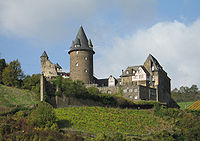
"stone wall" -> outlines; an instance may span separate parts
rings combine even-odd
[[[49,57],[41,57],[41,67],[42,75],[43,73],[44,77],[48,77],[50,78],[56,76],[57,76],[57,71],[55,66],[56,65],[52,63],[48,58]]]
[[[87,84],[93,83],[94,79],[93,81],[93,52],[91,51],[73,51],[71,52],[70,53],[70,78],[73,80],[80,80]]]

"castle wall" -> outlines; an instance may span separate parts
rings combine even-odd
[[[55,65],[56,64],[51,63],[51,61],[47,58],[49,57],[41,57],[41,69],[42,73],[45,77],[49,77],[50,78],[56,76],[57,76],[57,71]]]
[[[93,52],[91,51],[74,51],[70,52],[70,78],[73,80],[81,80],[85,83],[88,84],[93,83]]]

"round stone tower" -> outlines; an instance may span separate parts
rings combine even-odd
[[[73,41],[69,52],[68,52],[70,55],[70,78],[73,80],[80,80],[84,82],[86,84],[90,84],[94,83],[93,74],[93,54],[95,53],[93,50],[93,46],[91,40],[88,40],[82,26],[81,26],[79,30],[75,40]]]

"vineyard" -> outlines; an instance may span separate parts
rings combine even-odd
[[[200,110],[200,100],[199,100],[195,102],[186,109],[193,110]]]
[[[93,134],[97,134],[102,133],[107,134],[111,133],[118,132],[125,134],[134,135],[143,135],[148,134],[170,128],[167,122],[163,121],[157,117],[154,117],[152,111],[148,110],[141,110],[125,109],[113,108],[93,107],[69,107],[65,108],[61,108],[55,109],[56,114],[58,118],[58,122],[59,126],[61,126],[67,130],[71,130],[80,131]]]

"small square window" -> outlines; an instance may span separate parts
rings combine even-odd
[[[134,96],[134,99],[138,99],[138,96]]]
[[[127,93],[127,89],[125,89],[124,88],[123,93]]]

